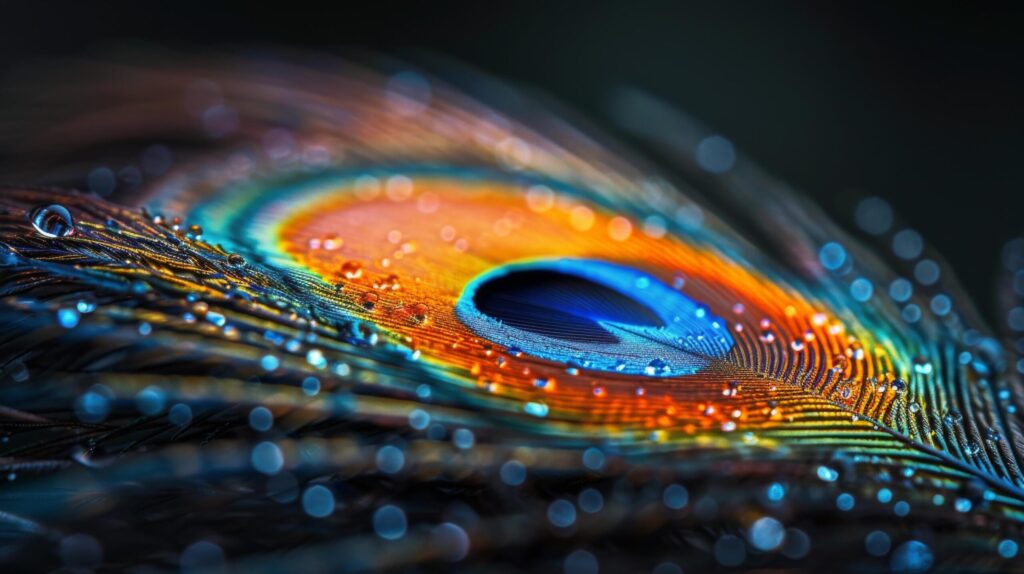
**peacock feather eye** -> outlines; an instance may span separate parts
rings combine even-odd
[[[986,326],[939,257],[879,199],[866,198],[853,214],[861,231],[848,230],[738,154],[729,141],[642,93],[622,92],[616,105],[621,126],[661,157],[661,167],[532,104],[495,105],[512,90],[465,80],[473,96],[421,72],[373,69],[322,61],[225,60],[94,68],[18,152],[27,176],[0,192],[0,462],[7,480],[0,487],[0,559],[16,569],[340,570],[702,571],[714,568],[923,572],[933,569],[996,571],[1014,568],[1024,511],[1020,379],[1013,339]],[[1012,242],[1005,255],[1008,278],[1024,267],[1024,249]],[[1012,296],[1009,325],[1024,325]]]

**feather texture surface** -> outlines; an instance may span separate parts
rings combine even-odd
[[[97,67],[59,96],[9,133],[24,133],[14,171],[24,181],[0,192],[1,463],[10,480],[0,488],[3,561],[23,567],[358,571],[388,569],[548,571],[702,571],[709,568],[839,569],[843,571],[1012,570],[1024,509],[1020,382],[1005,341],[982,321],[938,256],[912,230],[893,228],[885,249],[871,248],[686,116],[643,94],[624,91],[616,100],[621,125],[670,158],[664,170],[551,113],[509,97],[514,91],[480,80],[461,91],[415,70],[356,67],[340,61],[227,60]],[[109,196],[40,185],[80,169],[81,162],[106,162],[86,183]]]

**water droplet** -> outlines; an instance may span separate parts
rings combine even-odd
[[[407,534],[406,531],[409,527],[409,523],[404,512],[399,507],[392,504],[388,504],[379,508],[374,514],[374,529],[380,537],[386,540],[396,540]]]
[[[455,430],[452,436],[452,442],[458,449],[465,450],[472,448],[475,442],[475,437],[472,431],[464,428],[460,428]]]
[[[542,418],[548,416],[549,408],[546,404],[538,402],[527,402],[524,407],[525,412],[534,416]]]
[[[74,221],[70,213],[64,206],[57,204],[53,204],[48,206],[36,208],[30,215],[30,221],[37,232],[46,237],[53,238],[60,238],[69,236],[75,231],[75,226]]]
[[[360,304],[363,308],[367,310],[371,310],[375,307],[381,297],[378,294],[370,292],[363,293],[360,298]]]
[[[893,495],[891,490],[887,488],[883,488],[878,491],[876,496],[878,501],[883,504],[889,503],[892,499]]]
[[[986,439],[991,442],[999,442],[1002,440],[1002,436],[998,429],[992,427],[987,428],[985,433]]]
[[[569,501],[564,499],[560,499],[553,502],[549,505],[547,514],[550,522],[555,526],[561,528],[567,528],[573,524],[576,520],[576,511],[574,505]]]
[[[428,316],[429,308],[425,303],[415,303],[409,307],[409,312],[412,318],[417,322],[425,322]]]
[[[178,403],[171,408],[168,414],[168,420],[173,424],[180,427],[186,427],[192,420],[193,416],[192,409],[187,405],[183,403]]]
[[[833,357],[833,368],[838,368],[840,371],[845,370],[848,365],[849,360],[844,354],[838,354]]]
[[[318,369],[325,369],[328,363],[323,353],[320,349],[310,349],[306,355],[306,360],[308,364]]]
[[[409,426],[420,432],[430,426],[430,414],[422,409],[418,408],[409,413]]]
[[[645,374],[650,376],[665,375],[671,374],[671,369],[667,363],[661,359],[656,358],[656,359],[651,360],[645,368]]]
[[[666,507],[673,510],[679,510],[683,508],[687,505],[689,498],[689,494],[687,490],[683,485],[677,484],[671,484],[664,489],[662,495],[662,500]]]
[[[879,557],[884,556],[889,553],[891,546],[891,539],[884,531],[876,530],[868,534],[865,540],[865,548],[868,554],[872,556]]]
[[[997,548],[999,554],[1002,558],[1009,559],[1016,557],[1020,546],[1015,541],[1008,539],[1004,539],[999,544]]]
[[[963,420],[963,416],[961,412],[957,409],[951,409],[943,416],[943,421],[947,426],[952,427],[961,424]]]
[[[599,471],[604,467],[606,460],[605,454],[599,449],[595,447],[585,449],[582,455],[582,463],[588,468],[595,471]]]
[[[240,267],[246,265],[246,259],[240,255],[236,254],[229,254],[227,258],[227,263],[232,266],[236,267]]]
[[[344,241],[340,238],[335,235],[331,234],[323,238],[320,242],[320,246],[324,249],[330,251],[337,250],[343,245]]]
[[[922,573],[929,571],[934,561],[934,555],[930,548],[924,543],[914,540],[910,540],[897,547],[891,556],[890,566],[893,572]]]
[[[499,470],[500,477],[503,482],[510,486],[519,486],[526,480],[526,469],[523,464],[516,460],[511,460],[504,463]]]
[[[781,546],[785,537],[785,529],[781,522],[771,517],[762,517],[755,521],[751,526],[748,533],[748,539],[753,546],[762,551],[769,552],[774,550]]]
[[[733,397],[737,396],[741,386],[740,381],[736,380],[732,380],[727,383],[725,390],[723,388],[723,396]]]
[[[396,291],[400,289],[401,286],[398,275],[391,274],[387,276],[379,279],[374,282],[374,288],[387,291]]]
[[[822,465],[817,468],[817,475],[822,481],[829,482],[835,482],[839,477],[839,473],[835,470],[826,466]]]
[[[850,510],[854,508],[856,501],[854,497],[849,493],[842,493],[836,497],[836,505],[838,509],[845,512]]]
[[[604,506],[604,497],[599,490],[592,488],[587,488],[580,493],[577,498],[577,503],[581,510],[591,514],[599,512]]]
[[[356,279],[362,276],[363,272],[362,264],[354,261],[346,261],[341,267],[341,274],[347,279]]]
[[[913,361],[913,367],[915,372],[921,374],[931,374],[933,370],[933,366],[926,357],[916,357]]]
[[[301,501],[304,512],[310,516],[317,518],[324,518],[333,513],[336,507],[336,501],[333,493],[327,486],[320,484],[315,484],[304,491]],[[377,525],[377,516],[375,513],[374,520],[375,528]]]
[[[72,329],[77,326],[80,320],[80,314],[76,309],[64,308],[57,311],[57,319],[59,324],[66,329]]]

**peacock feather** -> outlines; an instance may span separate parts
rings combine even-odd
[[[641,92],[621,92],[615,105],[620,126],[663,157],[660,167],[493,81],[462,73],[459,87],[388,61],[369,66],[298,56],[76,67],[61,87],[6,118],[11,183],[0,192],[0,468],[0,561],[21,570],[353,571],[418,569],[424,571],[700,572],[715,568],[912,572],[1024,570],[1015,559],[1024,515],[1022,392],[1014,340],[987,327],[940,258],[879,199],[864,200],[856,214],[865,234],[845,231],[818,208],[738,155],[730,142]],[[1006,258],[1010,325],[1024,327],[1012,282],[1024,259],[1011,245]]]

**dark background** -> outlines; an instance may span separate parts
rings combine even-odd
[[[456,4],[365,0],[327,4],[308,2],[166,3],[10,2],[0,12],[0,65],[6,68],[38,56],[86,55],[111,43],[139,40],[181,48],[281,45],[338,51],[355,48],[406,56],[426,51],[443,54],[510,81],[540,90],[609,129],[606,98],[617,86],[633,85],[682,108],[725,135],[764,168],[812,196],[839,221],[850,225],[854,203],[867,194],[888,199],[907,222],[943,253],[984,312],[994,317],[992,288],[1002,244],[1022,232],[1024,101],[1024,9],[974,5],[826,3],[541,2],[526,4],[502,1]]]

